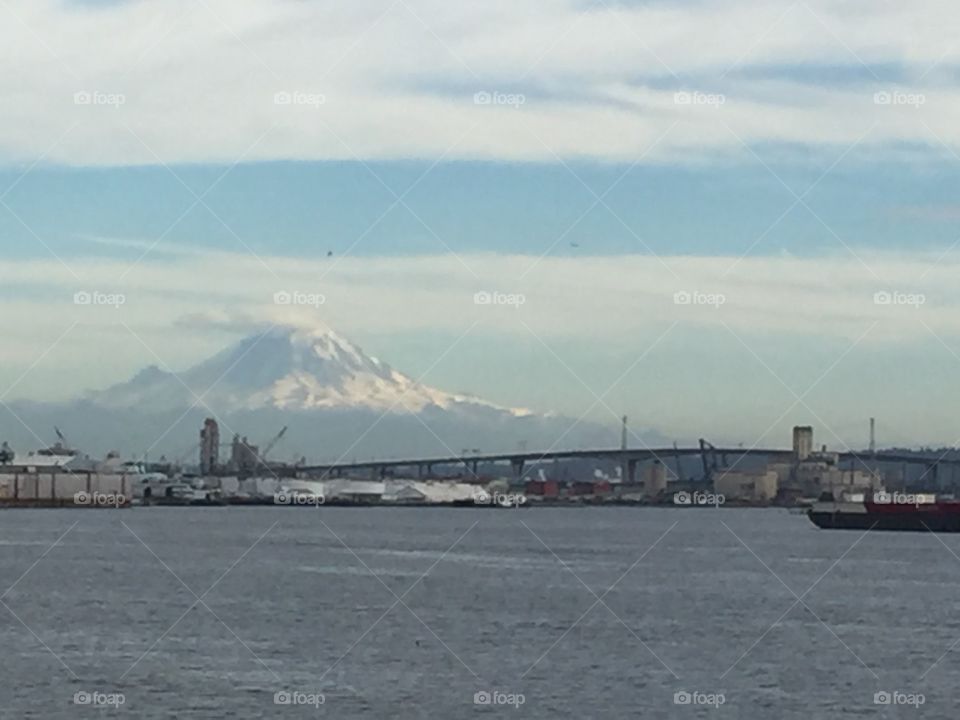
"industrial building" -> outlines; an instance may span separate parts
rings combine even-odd
[[[754,504],[769,504],[777,497],[779,490],[779,478],[777,472],[771,470],[761,471],[731,471],[721,471],[714,476],[713,483],[714,493],[724,496],[727,501],[739,501]]]
[[[794,432],[794,461],[792,465],[778,464],[770,467],[779,475],[781,485],[791,487],[808,497],[818,497],[825,492],[837,493],[848,492],[872,492],[882,489],[882,481],[878,472],[867,467],[845,469],[841,467],[839,453],[827,451],[824,445],[819,452],[813,450],[813,430],[809,427],[795,427]]]
[[[211,475],[215,473],[219,465],[219,449],[220,439],[218,422],[211,418],[207,418],[200,432],[200,471],[202,475]]]

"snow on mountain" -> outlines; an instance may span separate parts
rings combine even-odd
[[[219,413],[270,408],[301,411],[340,408],[404,412],[420,412],[427,408],[454,409],[485,408],[502,411],[518,418],[531,413],[524,409],[499,407],[475,397],[450,393],[419,383],[381,361],[365,354],[360,348],[334,332],[277,326],[265,333],[251,336],[181,373],[173,374],[151,365],[129,381],[88,395],[87,399],[96,405],[119,409],[139,409],[145,412],[189,407],[201,397],[201,406],[208,406]]]
[[[485,452],[508,452],[522,446],[540,450],[614,446],[620,435],[615,427],[514,408],[501,407],[475,397],[448,392],[422,384],[365,353],[336,333],[279,326],[261,334],[249,336],[195,366],[176,374],[150,365],[125,382],[61,403],[16,402],[16,418],[0,414],[0,437],[21,448],[37,448],[55,425],[66,429],[72,443],[97,457],[112,449],[136,456],[193,457],[204,418],[214,416],[220,423],[223,440],[238,433],[263,442],[284,426],[290,427],[273,457],[297,458],[305,456],[319,462],[376,457],[450,456],[464,448],[481,448]],[[641,430],[645,442],[652,444],[665,442],[657,432]]]

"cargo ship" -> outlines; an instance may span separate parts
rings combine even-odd
[[[808,516],[813,523],[822,529],[843,529],[926,532],[960,532],[960,500],[953,497],[939,497],[933,494],[911,494],[881,491],[868,496],[861,494],[847,496],[837,500],[831,495],[825,494],[808,510]]]

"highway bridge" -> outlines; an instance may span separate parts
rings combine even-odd
[[[701,439],[699,447],[691,448],[675,447],[634,449],[608,448],[489,454],[464,453],[459,455],[312,465],[298,468],[299,477],[328,478],[362,475],[376,479],[399,475],[407,477],[428,478],[433,476],[435,468],[464,467],[470,475],[476,476],[480,465],[509,463],[515,478],[523,477],[525,468],[558,460],[587,459],[613,461],[621,464],[626,482],[636,482],[636,465],[656,459],[665,464],[683,457],[701,456],[705,476],[709,469],[738,467],[747,457],[763,457],[768,462],[791,462],[794,457],[793,450],[761,448],[720,448]],[[872,468],[879,462],[914,464],[928,466],[935,481],[940,466],[949,466],[952,472],[960,466],[960,460],[952,460],[908,454],[861,451],[838,452],[840,463],[851,463],[862,469]]]

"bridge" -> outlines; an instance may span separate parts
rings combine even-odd
[[[606,448],[533,452],[514,452],[495,454],[471,454],[403,459],[388,459],[346,463],[324,464],[300,467],[297,473],[300,477],[338,478],[353,474],[365,473],[373,479],[387,478],[404,470],[407,477],[430,478],[436,467],[463,466],[470,475],[476,477],[479,465],[509,463],[515,478],[522,478],[526,465],[536,465],[557,460],[590,459],[618,462],[623,469],[623,479],[630,484],[636,481],[636,468],[638,464],[657,460],[664,464],[682,457],[700,456],[706,475],[709,469],[715,470],[728,467],[731,459],[735,467],[744,457],[763,457],[769,462],[791,462],[794,458],[793,449],[746,448],[717,448],[702,439],[698,448],[648,448],[640,449]],[[840,462],[857,464],[864,468],[872,468],[877,462],[887,462],[925,465],[930,468],[936,481],[938,466],[960,467],[960,459],[925,458],[917,455],[862,451],[838,452]]]

